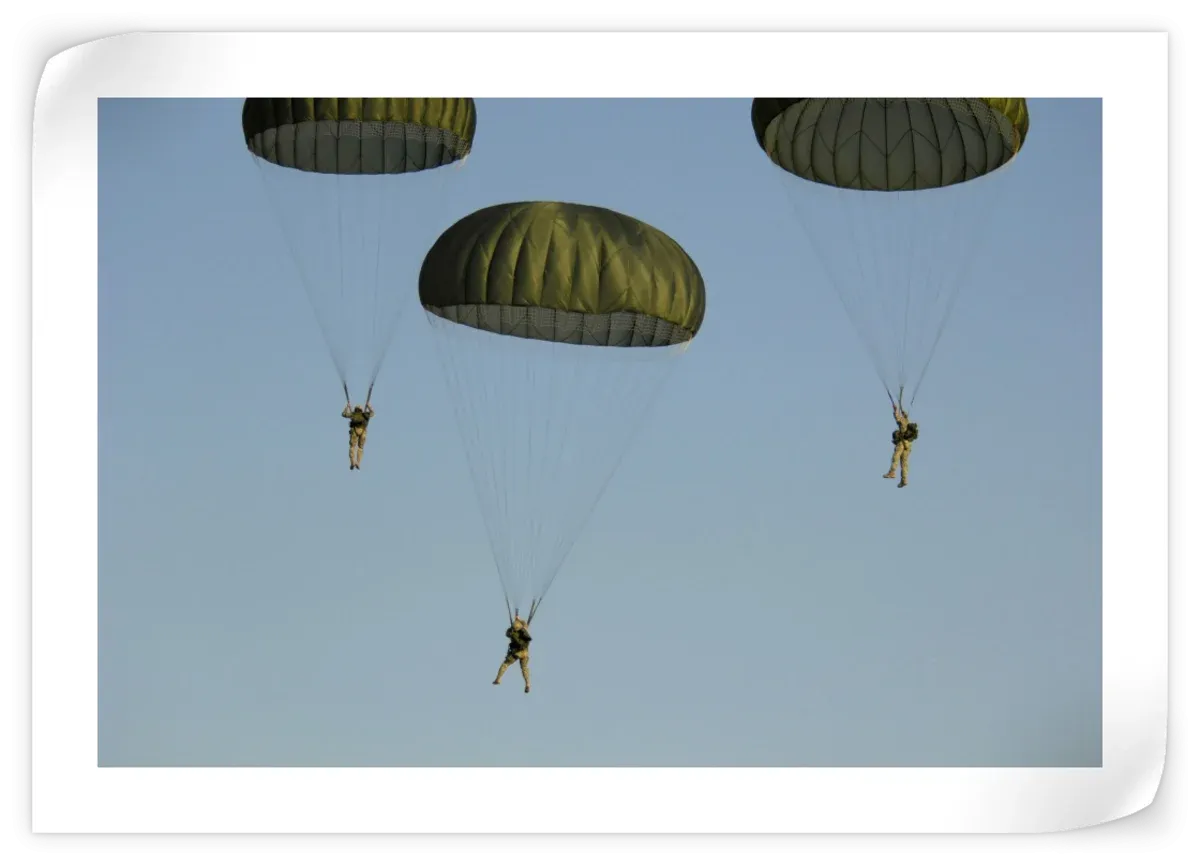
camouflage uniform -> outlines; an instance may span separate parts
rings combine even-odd
[[[519,662],[521,670],[525,683],[525,692],[529,693],[530,689],[529,660],[528,647],[532,640],[525,622],[517,615],[513,618],[511,626],[505,631],[505,636],[509,639],[509,643],[506,656],[500,667],[493,684],[499,685],[502,677],[507,669],[515,662]]]
[[[891,434],[894,448],[889,472],[882,477],[889,479],[895,478],[895,473],[898,463],[901,470],[901,480],[897,486],[901,488],[907,485],[908,464],[914,438],[910,433],[910,422],[906,412],[898,406],[894,405],[893,414],[898,428]],[[916,432],[916,424],[912,423],[912,433]]]
[[[361,406],[356,406],[352,409],[348,402],[342,413],[343,417],[350,420],[349,429],[349,447],[350,469],[361,469],[360,463],[367,436],[367,426],[369,421],[374,415],[373,409],[368,401],[365,409]]]

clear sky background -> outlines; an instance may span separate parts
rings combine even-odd
[[[480,100],[476,149],[424,226],[393,251],[411,261],[410,302],[380,376],[363,471],[348,472],[342,389],[240,131],[240,100],[102,100],[99,148],[99,749],[101,765],[311,765],[1092,766],[1101,760],[1101,101],[1031,99],[1029,143],[1016,161],[912,415],[922,424],[906,490],[880,478],[890,457],[891,410],[868,357],[806,242],[779,175],[753,142],[747,100]],[[577,200],[623,210],[673,235],[696,260],[708,285],[708,316],[561,571],[534,626],[531,695],[514,666],[500,688],[490,684],[506,647],[504,602],[429,325],[416,300],[416,275],[426,244],[454,219],[486,204],[527,199]]]

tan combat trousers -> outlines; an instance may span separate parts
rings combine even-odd
[[[349,434],[349,456],[351,468],[360,468],[362,453],[366,440],[366,427],[360,428],[351,428]]]
[[[892,457],[890,468],[888,473],[883,476],[886,478],[894,478],[897,466],[901,468],[901,480],[899,486],[904,487],[907,483],[908,464],[912,446],[912,442],[906,441],[901,441],[895,445]]]
[[[496,678],[493,683],[499,685],[502,677],[508,668],[514,663],[519,661],[520,667],[524,680],[526,693],[530,692],[529,658],[528,649],[515,652],[508,652],[498,671]]]

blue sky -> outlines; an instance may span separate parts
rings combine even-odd
[[[912,412],[922,425],[906,490],[880,478],[890,456],[890,408],[868,357],[804,237],[781,177],[753,142],[747,100],[480,100],[475,153],[421,208],[430,217],[389,250],[411,268],[408,304],[380,376],[363,471],[348,472],[340,383],[239,130],[240,100],[107,100],[100,103],[99,729],[101,765],[1098,765],[1100,758],[1101,101],[1030,100],[1031,132],[972,254],[975,262]],[[533,693],[524,695],[516,668],[499,688],[489,684],[505,651],[503,598],[430,327],[416,302],[415,276],[428,241],[457,217],[491,203],[531,199],[583,201],[622,210],[669,233],[696,259],[708,286],[708,315],[562,568],[534,628]]]

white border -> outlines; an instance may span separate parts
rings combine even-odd
[[[138,35],[92,42],[52,58],[40,84],[35,112],[33,274],[33,415],[66,404],[74,418],[96,417],[96,99],[105,96],[238,96],[293,92],[429,92],[486,96],[749,96],[789,89],[836,95],[945,91],[951,69],[955,91],[1104,97],[1104,769],[1092,770],[669,769],[339,770],[100,769],[96,768],[96,446],[78,423],[40,426],[33,454],[33,827],[35,831],[510,832],[1048,831],[1088,825],[1126,815],[1150,804],[1162,773],[1166,735],[1167,487],[1166,440],[1167,67],[1165,34],[878,34],[421,33],[405,34]],[[503,807],[515,776],[526,793],[522,808]],[[390,60],[402,46],[405,63]]]

